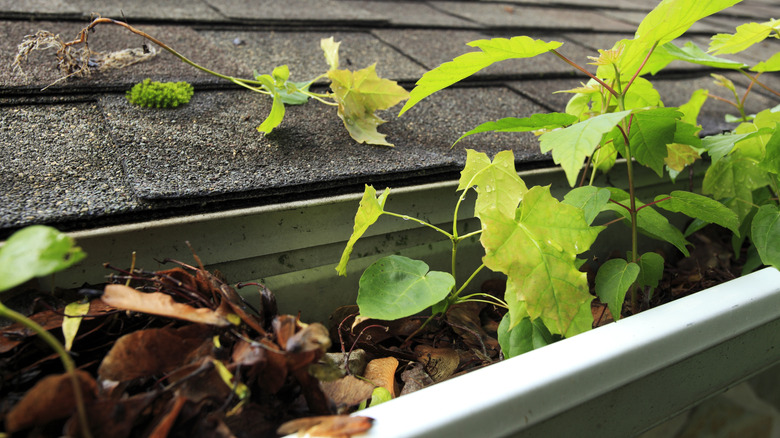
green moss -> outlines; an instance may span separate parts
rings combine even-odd
[[[133,104],[142,106],[160,108],[168,108],[175,107],[189,102],[194,93],[193,87],[188,82],[167,82],[163,83],[155,81],[154,82],[147,78],[142,82],[135,85],[126,94],[127,99]]]

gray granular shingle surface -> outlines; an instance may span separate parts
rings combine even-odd
[[[523,36],[565,43],[558,52],[594,72],[590,58],[619,40],[634,38],[635,26],[658,0],[511,0],[481,1],[299,0],[247,2],[236,0],[180,0],[125,2],[117,0],[0,1],[0,239],[26,224],[51,223],[70,230],[285,201],[360,190],[363,183],[396,186],[454,178],[464,164],[467,148],[492,154],[511,148],[519,167],[552,166],[550,156],[540,153],[537,137],[530,133],[484,133],[470,136],[451,148],[459,136],[482,123],[508,117],[522,117],[545,111],[564,111],[572,94],[554,92],[573,88],[589,79],[551,53],[528,59],[509,59],[478,72],[469,80],[428,97],[399,118],[400,105],[379,114],[389,122],[378,127],[395,148],[358,144],[349,137],[335,107],[314,101],[302,106],[287,106],[284,122],[268,136],[256,130],[271,110],[272,99],[193,68],[166,51],[121,69],[94,72],[95,60],[90,58],[91,76],[62,78],[57,68],[56,49],[32,53],[22,64],[25,76],[11,66],[23,37],[45,29],[71,42],[86,25],[92,12],[127,21],[207,68],[226,75],[249,78],[287,64],[294,82],[319,78],[313,90],[328,93],[327,66],[319,41],[332,36],[340,43],[340,69],[359,70],[375,63],[378,74],[410,89],[430,69],[475,49],[465,44],[478,39]],[[780,17],[780,6],[775,0],[744,0],[739,6],[703,20],[675,42],[678,46],[692,40],[706,50],[712,33],[731,32],[742,23]],[[682,105],[698,87],[727,99],[731,92],[713,84],[710,68],[676,62],[655,77],[648,76],[668,106]],[[189,81],[196,90],[191,102],[173,110],[132,107],[123,96],[127,89],[146,78],[163,81]],[[107,52],[154,45],[118,26],[100,25],[88,37],[91,50]],[[736,127],[723,118],[736,109],[711,97],[698,116],[704,133],[718,133]],[[780,50],[780,42],[771,39],[745,52],[724,56],[753,66]],[[748,113],[778,105],[780,98],[756,84],[746,102]],[[736,72],[726,75],[743,94],[751,79]],[[780,74],[767,72],[759,77],[761,83],[779,90]]]
[[[5,228],[33,222],[56,222],[122,213],[139,207],[125,181],[117,155],[117,149],[101,122],[103,116],[96,104],[5,107],[0,113],[0,185],[4,188],[0,193],[0,203],[3,207],[1,226]]]

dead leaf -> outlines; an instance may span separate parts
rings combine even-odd
[[[367,365],[363,377],[373,383],[374,385],[383,387],[388,390],[392,397],[396,398],[395,379],[395,373],[399,363],[397,359],[393,357],[386,357],[372,360]]]
[[[170,402],[171,407],[161,420],[157,424],[148,436],[150,438],[166,438],[174,425],[179,414],[187,401],[186,397],[176,397],[171,404]]]
[[[71,376],[67,374],[48,375],[38,381],[12,409],[5,417],[5,426],[6,432],[11,433],[28,428],[35,425],[44,425],[51,421],[68,417],[75,411],[76,407]],[[95,399],[97,391],[97,385],[94,379],[87,372],[76,370],[77,376],[81,386],[84,402],[88,403]]]
[[[297,433],[301,436],[307,434],[314,437],[349,437],[356,434],[364,433],[370,429],[374,420],[370,417],[360,416],[334,415],[336,416],[318,416],[298,419],[287,422],[281,425],[277,430],[277,434],[282,435],[286,435]]]
[[[500,348],[497,339],[493,338],[483,329],[480,318],[480,313],[482,309],[487,304],[476,302],[466,302],[452,305],[447,311],[447,321],[453,329],[463,340],[470,348],[479,350],[484,354],[490,356],[496,356]]]
[[[371,396],[375,385],[350,375],[340,379],[328,382],[320,382],[321,387],[326,396],[336,404],[341,409],[356,406],[362,402],[368,400]]]
[[[116,308],[169,317],[177,319],[223,327],[231,325],[228,319],[209,308],[195,308],[186,304],[175,302],[171,296],[159,292],[149,293],[142,293],[132,288],[119,284],[110,284],[105,287],[105,291],[101,298],[103,302]]]
[[[172,371],[184,365],[183,359],[196,350],[205,342],[210,342],[211,331],[209,327],[200,325],[189,325],[176,329],[169,327],[158,329],[151,329],[141,330],[125,335],[118,339],[112,348],[103,360],[99,368],[98,373],[102,379],[118,381],[125,381],[141,377],[151,376]]]
[[[400,395],[405,395],[416,391],[422,389],[435,383],[425,370],[424,364],[419,363],[412,363],[411,366],[401,373],[401,380],[405,382]]]
[[[437,383],[450,377],[456,370],[460,362],[459,356],[456,350],[448,348],[436,348],[425,345],[419,345],[415,347],[414,352],[418,357],[418,361],[424,365],[426,371],[431,377]]]

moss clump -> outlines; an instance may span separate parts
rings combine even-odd
[[[154,82],[147,78],[142,82],[135,85],[126,94],[127,99],[133,104],[142,106],[160,108],[168,108],[175,107],[189,102],[194,93],[193,87],[188,82],[167,82],[163,83],[155,81]]]

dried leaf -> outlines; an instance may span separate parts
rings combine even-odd
[[[76,408],[72,382],[69,374],[48,375],[37,382],[12,409],[5,417],[5,432],[12,433],[36,425],[44,425],[51,421],[68,417],[74,412]],[[94,379],[87,372],[76,370],[78,378],[81,385],[82,394],[86,404],[96,397],[97,385]]]
[[[412,363],[401,375],[401,380],[405,382],[400,395],[408,394],[431,385],[435,383],[431,377],[426,373],[424,365],[420,363]]]
[[[159,292],[151,293],[143,293],[129,287],[118,284],[111,284],[106,287],[101,300],[107,304],[117,308],[162,316],[223,327],[231,325],[228,319],[213,310],[206,308],[195,308],[189,305],[175,302],[171,296]]]
[[[277,434],[282,435],[286,435],[297,433],[300,435],[308,435],[314,437],[349,437],[356,434],[364,433],[370,429],[374,420],[370,417],[360,416],[337,415],[333,416],[318,416],[298,419],[287,422],[281,425],[277,430]]]
[[[425,366],[425,370],[431,377],[437,383],[450,377],[455,371],[460,363],[460,359],[456,350],[448,348],[436,348],[425,345],[418,345],[414,350],[419,362]]]
[[[182,361],[192,352],[196,350],[205,342],[211,343],[209,327],[194,325],[190,325],[177,329],[169,328],[140,330],[121,337],[116,342],[104,359],[99,368],[98,372],[101,378],[116,381],[127,381],[135,378],[151,376],[172,371],[186,364]]]
[[[386,357],[372,360],[367,365],[363,377],[377,386],[386,388],[394,399],[396,395],[395,384],[395,373],[399,363],[397,359],[393,357]]]
[[[375,385],[350,375],[330,382],[320,382],[321,387],[326,396],[336,404],[340,408],[347,408],[358,405],[362,402],[368,400],[371,396]]]

